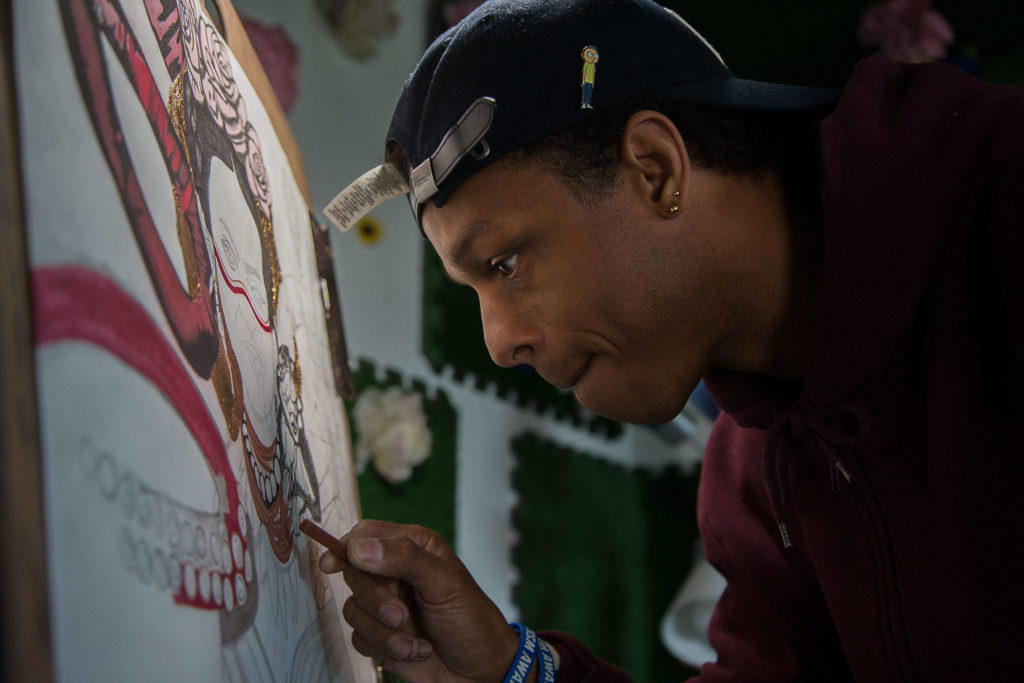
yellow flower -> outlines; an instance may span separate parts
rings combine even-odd
[[[371,246],[380,240],[384,229],[383,224],[372,216],[368,214],[359,220],[355,226],[355,231],[361,243],[365,246]]]

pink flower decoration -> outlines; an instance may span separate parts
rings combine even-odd
[[[453,26],[463,19],[475,9],[481,5],[484,0],[454,0],[445,4],[443,8],[444,19],[449,27]]]
[[[184,65],[187,72],[194,98],[200,104],[204,103],[202,80],[203,74],[203,66],[200,50],[199,23],[191,0],[186,0],[178,3],[182,45],[185,57]]]
[[[872,5],[863,14],[857,32],[858,39],[865,45],[878,47],[885,56],[893,60],[913,63],[937,60],[945,57],[948,45],[954,40],[954,33],[948,21],[931,7],[931,0],[890,0]]]
[[[259,138],[255,129],[248,121],[246,124],[247,152],[245,160],[246,179],[259,208],[265,216],[269,218],[271,214],[271,193],[268,175],[263,161]]]
[[[299,95],[298,79],[299,63],[299,53],[297,47],[281,26],[270,26],[248,17],[241,16],[241,21],[270,82],[272,88],[280,103],[283,110],[287,113],[294,107]]]
[[[206,104],[218,126],[223,129],[231,141],[236,153],[245,155],[248,145],[246,136],[247,118],[246,109],[233,75],[229,51],[223,41],[212,26],[205,22],[200,22],[200,51],[203,63],[202,86]]]

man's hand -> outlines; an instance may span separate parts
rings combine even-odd
[[[352,640],[356,649],[412,683],[432,681],[501,681],[512,662],[518,646],[518,637],[494,603],[483,593],[460,560],[437,533],[423,527],[364,520],[340,539],[346,551],[343,559],[329,552],[322,556],[319,567],[327,573],[341,571],[354,594],[344,604],[343,615],[355,631]]]

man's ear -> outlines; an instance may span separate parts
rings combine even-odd
[[[661,216],[673,217],[682,211],[685,205],[691,167],[686,145],[674,123],[666,115],[650,110],[639,110],[626,121],[620,141],[620,161],[627,186]]]

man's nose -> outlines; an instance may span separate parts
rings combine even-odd
[[[515,310],[505,301],[480,296],[482,322],[485,344],[494,363],[503,367],[512,367],[525,364],[532,365],[538,348],[542,340],[542,336],[538,327],[520,312]]]

